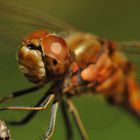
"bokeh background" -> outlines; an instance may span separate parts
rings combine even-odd
[[[7,0],[7,3],[11,3],[25,7],[29,7],[29,9],[35,9],[44,13],[44,14],[48,13],[62,20],[79,29],[84,31],[93,33],[101,37],[119,41],[126,40],[140,40],[140,32],[139,28],[140,22],[140,7],[139,9],[140,1],[138,0],[119,0],[115,1],[111,0],[69,0],[71,1],[63,0],[42,0],[38,1],[30,0],[27,1],[23,0]],[[108,105],[103,98],[94,96],[82,96],[80,97],[76,97],[73,99],[78,109],[82,119],[89,134],[91,140],[133,140],[140,140],[140,126],[138,122],[132,115],[128,113],[121,109]],[[25,79],[18,69],[16,60],[16,56],[17,48],[20,43],[20,39],[26,35],[26,34],[34,29],[40,28],[42,27],[26,23],[26,19],[27,20],[33,17],[31,17],[20,15],[20,11],[18,8],[17,17],[6,10],[2,10],[2,5],[0,12],[0,72],[0,97],[3,97],[16,90],[25,88],[33,85]],[[9,126],[10,130],[11,130],[12,140],[39,140],[41,136],[45,133],[48,127],[50,114],[50,108],[48,108],[48,111],[40,111],[32,121],[25,125],[21,126]],[[1,105],[1,106],[16,105],[34,105],[37,101],[43,94],[46,91],[47,87],[46,87],[41,90],[35,93],[24,96]],[[56,126],[52,140],[65,140],[65,129],[60,111],[59,110],[56,125]],[[29,112],[5,111],[0,113],[0,118],[7,120],[19,120]],[[79,134],[71,118],[71,120],[74,130],[74,140],[80,140]],[[13,10],[16,11],[16,8]]]

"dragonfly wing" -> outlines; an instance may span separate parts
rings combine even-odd
[[[140,72],[139,74],[140,70],[140,42],[136,41],[127,41],[125,42],[118,43],[119,45],[120,50],[125,54],[132,64],[134,64],[134,69],[136,73],[135,72],[136,77],[135,77],[137,80],[140,86]]]
[[[0,24],[1,22],[0,29],[0,42],[4,42],[8,45],[9,42],[9,45],[7,49],[8,50],[11,45],[12,48],[12,46],[11,42],[14,43],[13,46],[20,44],[22,38],[29,33],[34,30],[41,29],[46,29],[53,33],[57,33],[61,36],[66,36],[75,30],[74,28],[59,20],[48,15],[32,9],[31,8],[27,8],[17,5],[7,3],[3,1],[0,1]],[[5,48],[2,49],[6,49],[6,46]]]

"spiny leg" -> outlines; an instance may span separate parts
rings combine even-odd
[[[7,121],[8,124],[15,125],[22,125],[27,123],[36,115],[38,111],[32,111],[28,113],[25,117],[18,121]],[[49,94],[50,96],[50,91],[51,90],[47,91],[45,95],[41,98],[35,106],[42,106],[45,100],[48,99]]]
[[[73,135],[72,127],[70,121],[70,119],[68,115],[68,111],[67,108],[68,110],[66,103],[62,100],[60,103],[60,105],[63,117],[65,123],[67,136],[67,140],[71,140]]]
[[[89,140],[89,139],[86,129],[85,129],[83,124],[78,113],[78,112],[71,99],[68,99],[67,102],[69,109],[69,110],[71,113],[73,117],[77,127],[80,133],[82,140]]]
[[[56,120],[56,116],[58,108],[59,103],[58,102],[54,102],[52,106],[51,115],[51,117],[49,127],[45,137],[45,140],[49,140],[53,134],[54,129]]]
[[[12,106],[1,108],[0,109],[1,110],[22,110],[29,111],[36,110],[34,111],[42,110],[46,110],[48,105],[50,104],[50,102],[54,100],[55,95],[53,94],[51,95],[50,95],[48,99],[44,105],[45,106],[35,107],[28,107],[16,106]]]
[[[38,90],[44,86],[44,84],[38,84],[40,85],[36,85],[36,86],[25,89],[17,91],[14,92],[7,96],[6,96],[0,100],[0,103],[2,103],[8,100],[9,99],[15,98],[20,96],[25,95],[27,94]]]

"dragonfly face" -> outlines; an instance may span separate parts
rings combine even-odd
[[[56,35],[50,34],[45,30],[36,30],[38,31],[31,32],[24,40],[18,52],[18,57],[19,67],[29,81],[37,83],[43,80],[48,78],[48,76],[53,75],[62,75],[67,71],[70,64],[70,52],[65,41],[60,37]]]

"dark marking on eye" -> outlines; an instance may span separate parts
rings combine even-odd
[[[54,59],[53,62],[54,65],[57,65],[57,60]]]

